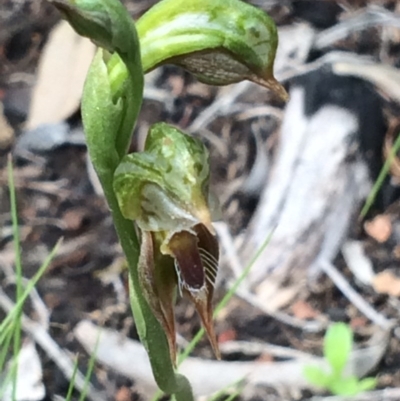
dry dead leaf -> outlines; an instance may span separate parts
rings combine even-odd
[[[388,96],[396,101],[400,101],[400,73],[398,69],[389,65],[383,64],[375,64],[369,61],[364,61],[360,58],[359,60],[355,60],[352,63],[342,62],[333,63],[332,68],[334,72],[339,75],[350,75],[364,79],[370,82],[376,86]]]
[[[348,239],[343,245],[341,250],[344,259],[349,269],[354,275],[360,283],[370,286],[373,278],[375,274],[372,262],[365,252],[363,243],[361,241]]]
[[[300,319],[312,319],[316,318],[319,314],[310,304],[304,301],[300,300],[299,300],[292,305],[291,309],[294,316]]]
[[[127,386],[123,386],[116,392],[115,397],[115,401],[131,401],[132,399],[132,391]]]
[[[400,297],[400,277],[398,277],[388,270],[386,270],[378,274],[377,274],[373,280],[373,286],[376,292],[383,294],[392,295],[390,296]]]
[[[393,255],[396,259],[400,259],[400,245],[397,245],[393,250]]]
[[[81,228],[84,223],[84,221],[87,216],[87,211],[85,208],[81,207],[82,208],[76,208],[68,210],[64,213],[62,218],[66,226],[67,231],[68,230],[77,230]]]
[[[353,318],[352,318],[350,322],[350,326],[353,330],[354,331],[357,329],[366,327],[368,323],[368,319],[363,316],[357,316]]]
[[[62,302],[61,295],[55,292],[47,292],[43,297],[43,299],[47,308],[50,310],[52,310],[58,307]]]
[[[267,353],[263,353],[257,359],[256,358],[257,362],[263,362],[265,363],[272,362],[270,363],[274,362],[274,357],[271,355]]]
[[[235,341],[237,338],[237,332],[233,329],[232,328],[224,331],[218,335],[218,343],[223,343],[231,341]]]
[[[89,40],[76,34],[66,21],[62,21],[54,28],[44,49],[39,65],[37,77],[37,82],[34,88],[33,93],[30,112],[28,117],[27,128],[34,128],[41,124],[48,123],[55,123],[64,120],[77,110],[79,106],[84,82],[88,68],[94,55],[95,47]]]
[[[372,221],[369,221],[364,224],[364,228],[367,234],[378,242],[382,243],[386,242],[389,238],[392,232],[392,225],[390,217],[387,215],[384,214],[376,216]]]

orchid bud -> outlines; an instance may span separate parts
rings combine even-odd
[[[177,292],[189,298],[194,304],[205,328],[215,353],[219,358],[219,352],[212,322],[212,300],[218,265],[219,252],[218,243],[211,222],[211,214],[208,203],[209,179],[208,152],[201,142],[164,123],[158,123],[150,129],[146,142],[144,152],[130,154],[124,157],[114,175],[114,188],[121,211],[125,218],[134,220],[141,233],[141,247],[138,267],[140,280],[143,292],[153,312],[163,327],[168,339],[172,361],[176,360],[175,328],[173,307]]]
[[[240,0],[226,0],[222,1],[212,0],[162,0],[154,6],[137,21],[137,28],[142,51],[143,70],[148,71],[162,64],[169,63],[180,65],[196,76],[202,82],[213,85],[226,85],[245,80],[249,80],[266,87],[278,94],[284,100],[288,99],[286,91],[276,80],[273,75],[273,65],[278,42],[277,29],[272,19],[262,10]]]

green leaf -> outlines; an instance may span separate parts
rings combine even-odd
[[[343,378],[338,378],[334,380],[332,380],[328,387],[331,392],[336,395],[351,396],[358,394],[360,391],[358,385],[359,384],[358,380],[356,376],[349,376],[351,377]]]
[[[364,378],[358,382],[358,386],[359,392],[362,392],[371,390],[375,389],[375,388],[377,384],[377,379],[375,378]]]
[[[353,335],[349,326],[344,323],[335,323],[329,327],[325,335],[324,342],[324,355],[331,366],[334,374],[339,375],[343,370],[349,358],[353,343]]]
[[[321,368],[321,367],[316,366],[308,365],[304,367],[303,372],[305,378],[312,384],[319,387],[326,388],[329,386],[330,380],[331,379],[329,374],[325,373]]]

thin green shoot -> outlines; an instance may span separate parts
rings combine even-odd
[[[23,306],[30,293],[49,266],[60,245],[60,240],[56,245],[33,277],[24,287],[23,282],[23,278],[21,258],[21,250],[18,221],[17,204],[13,174],[13,169],[11,157],[9,157],[7,166],[8,170],[8,181],[10,197],[10,204],[13,234],[13,239],[15,255],[16,289],[16,298],[15,303],[12,308],[0,324],[0,372],[4,372],[8,352],[12,342],[12,347],[13,355],[11,364],[6,375],[2,380],[0,388],[0,399],[1,399],[7,386],[12,382],[12,392],[11,396],[14,401],[16,396],[18,369],[18,357],[21,347],[22,319],[22,312]]]
[[[5,375],[2,379],[2,381],[0,387],[0,399],[2,399],[6,390],[6,389],[10,382],[15,376],[14,372],[11,365],[11,369],[7,369],[7,374],[3,374]],[[13,334],[14,334],[13,330],[10,330],[9,336],[7,337],[7,341],[3,342],[5,343],[0,345],[3,349],[2,356],[2,365],[0,371],[4,372],[6,370],[2,367],[4,366],[6,357],[9,350],[10,345],[13,338]],[[11,360],[14,361],[14,358]]]
[[[3,341],[0,342],[1,351],[0,354],[0,372],[4,372],[4,367],[7,355],[13,336],[14,329],[14,325],[11,325],[6,328]],[[3,384],[0,388],[0,396],[1,398],[3,388]]]
[[[13,308],[7,315],[0,325],[0,345],[4,340],[4,334],[2,334],[6,332],[8,326],[13,323],[18,315],[18,311],[21,310],[24,303],[32,290],[36,285],[39,280],[43,275],[49,266],[57,252],[62,241],[62,238],[56,244],[39,269],[33,277],[26,286],[24,291],[20,297],[16,302]]]
[[[360,220],[364,218],[367,214],[375,200],[379,191],[381,188],[385,179],[389,172],[391,164],[392,164],[397,153],[400,149],[400,136],[399,134],[393,146],[390,151],[388,156],[369,194],[361,211],[359,216]]]
[[[79,354],[77,354],[75,360],[74,367],[72,375],[67,392],[67,394],[65,400],[66,401],[71,401],[74,388],[75,381],[76,375],[78,371],[79,358]]]
[[[21,255],[19,231],[17,206],[14,180],[13,173],[13,168],[11,155],[9,155],[7,164],[8,178],[9,192],[11,209],[11,213],[13,234],[13,238],[15,258],[16,286],[16,300],[20,299],[22,292],[22,270]],[[13,354],[14,362],[12,370],[13,383],[12,394],[12,400],[16,400],[17,379],[18,361],[18,357],[21,347],[21,319],[22,307],[17,311],[17,315],[14,323],[13,338]]]
[[[225,401],[233,401],[235,398],[239,396],[242,390],[242,388],[240,388],[238,389],[225,399]]]
[[[84,401],[86,397],[89,388],[90,380],[91,377],[94,369],[99,342],[101,334],[100,330],[97,336],[95,347],[90,357],[88,364],[88,369],[85,376],[85,380],[83,389],[79,398],[79,401]]]

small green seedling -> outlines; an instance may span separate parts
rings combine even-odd
[[[307,365],[304,370],[304,375],[309,382],[314,385],[328,390],[335,395],[344,395],[351,396],[356,395],[361,392],[370,390],[375,388],[377,379],[373,378],[358,379],[355,375],[345,376],[344,371],[346,365],[349,359],[353,345],[353,333],[349,326],[344,323],[335,323],[329,327],[325,335],[324,342],[324,356],[330,366],[330,372],[326,372],[317,366]]]

